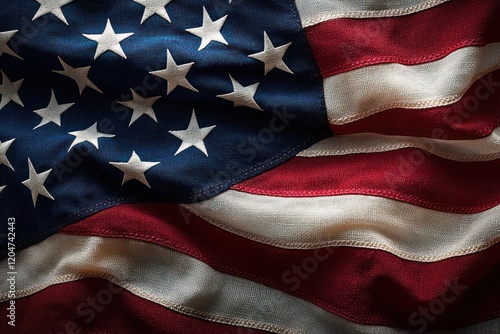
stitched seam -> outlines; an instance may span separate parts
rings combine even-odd
[[[121,282],[113,276],[105,273],[95,272],[88,272],[84,274],[73,274],[63,275],[52,279],[47,282],[32,288],[22,290],[18,290],[18,298],[40,291],[51,285],[90,277],[98,277],[106,279],[118,285],[139,296],[155,302],[176,311],[189,315],[193,315],[203,319],[209,319],[213,321],[235,325],[240,325],[243,323],[252,328],[274,331],[277,333],[286,333],[293,334],[295,332],[272,325],[264,324],[246,320],[242,320],[221,316],[212,315],[212,314],[196,310],[161,299],[141,289],[135,287],[128,283]],[[303,293],[297,293],[298,295],[308,299],[313,300],[316,304],[341,316],[352,321],[375,321],[384,323],[390,325],[394,322],[377,317],[360,317],[340,309],[321,299],[311,297],[307,294]],[[6,294],[0,296],[0,300],[6,299]]]
[[[412,6],[404,8],[396,9],[390,9],[378,11],[354,11],[336,14],[325,14],[316,16],[316,17],[304,20],[303,24],[305,28],[328,20],[334,19],[345,18],[370,18],[389,17],[402,16],[412,14],[426,9],[431,8],[451,0],[432,0]]]
[[[374,65],[382,63],[396,63],[406,65],[416,65],[441,59],[460,48],[472,46],[484,46],[491,42],[480,39],[471,39],[456,43],[444,50],[425,56],[417,57],[413,58],[396,56],[383,56],[368,58],[356,61],[348,62],[344,64],[332,67],[326,71],[322,71],[323,77],[327,77],[352,70],[354,70],[367,65]]]
[[[309,191],[281,190],[276,190],[272,191],[239,184],[232,187],[231,189],[241,191],[252,194],[272,196],[291,197],[300,197],[336,195],[350,195],[354,194],[371,195],[378,195],[385,198],[390,198],[406,202],[426,208],[441,211],[446,211],[452,213],[459,213],[468,214],[481,212],[496,206],[499,202],[498,200],[490,204],[471,207],[467,206],[460,206],[436,203],[419,197],[390,190],[383,190],[359,188],[347,188],[340,190]]]
[[[334,150],[330,149],[324,150],[311,150],[312,152],[299,153],[297,157],[305,158],[324,157],[330,157],[354,154],[359,154],[380,153],[397,150],[408,148],[412,148],[422,150],[445,159],[463,162],[479,162],[495,160],[500,156],[500,143],[496,144],[488,141],[484,146],[488,145],[488,144],[498,146],[499,152],[483,154],[477,153],[476,155],[468,154],[450,154],[437,150],[430,150],[425,145],[427,142],[430,146],[439,147],[439,142],[430,141],[432,142],[426,141],[422,142],[414,141],[415,142],[410,142],[398,144],[391,144],[365,148],[365,149],[358,148],[354,149]],[[476,146],[482,146],[481,143],[475,142]]]
[[[358,120],[376,113],[389,109],[397,108],[420,109],[428,108],[455,103],[466,93],[473,84],[483,76],[500,68],[500,63],[484,71],[479,73],[471,79],[471,83],[463,89],[461,93],[449,96],[445,98],[439,98],[431,100],[407,103],[403,102],[396,102],[388,104],[366,111],[352,115],[338,118],[331,118],[330,122],[337,125],[341,125],[347,123]],[[335,112],[330,109],[328,113],[330,115]]]
[[[250,240],[277,247],[288,249],[308,249],[341,246],[356,246],[370,248],[379,248],[402,258],[410,260],[414,260],[422,262],[433,262],[460,255],[464,255],[480,251],[500,242],[500,236],[496,236],[489,241],[484,242],[477,245],[471,246],[459,251],[453,251],[437,256],[417,255],[391,247],[381,243],[375,242],[356,241],[350,240],[338,240],[315,242],[297,242],[277,241],[273,239],[252,234],[245,232],[231,226],[225,225],[214,219],[201,214],[195,209],[188,206],[182,206],[206,221],[222,229]]]
[[[244,177],[253,172],[257,170],[272,164],[282,159],[287,156],[291,153],[299,148],[304,146],[308,143],[317,141],[315,137],[314,139],[309,139],[296,146],[277,156],[267,160],[252,167],[243,172],[238,175],[233,177],[230,181],[212,186],[205,188],[198,192],[194,193],[194,198],[201,197],[206,194],[212,192],[216,191],[221,188],[237,180],[243,176]]]
[[[169,248],[197,258],[217,270],[256,281],[256,282],[282,289],[285,289],[286,285],[277,285],[273,280],[245,271],[234,268],[218,263],[207,257],[190,247],[186,246],[161,238],[145,234],[137,233],[116,232],[108,229],[96,229],[92,228],[83,230],[75,228],[66,228],[61,234],[88,236],[88,233],[97,236],[103,237],[104,234],[107,237],[111,237],[126,238],[138,240],[164,246]]]
[[[183,314],[195,316],[199,318],[225,324],[248,327],[275,332],[281,334],[301,334],[299,333],[282,327],[249,320],[237,319],[221,315],[215,315],[173,303],[167,300],[162,299],[130,284],[119,280],[112,275],[100,272],[85,272],[87,273],[61,275],[37,286],[27,289],[17,291],[17,298],[21,298],[33,294],[46,288],[52,285],[88,278],[100,278],[105,279],[129,291],[138,296]],[[7,294],[0,295],[0,300],[4,300]]]
[[[111,230],[105,229],[65,229],[64,234],[88,236],[88,233],[100,235],[105,233],[107,237],[129,237],[144,241],[155,241],[159,244],[198,258],[216,269],[221,269],[231,274],[235,273],[242,276],[270,286],[286,289],[285,285],[277,285],[274,281],[267,278],[233,268],[222,264],[218,264],[189,247],[185,247],[150,235],[135,233],[117,233]],[[420,256],[407,252],[398,250],[382,243],[356,240],[344,240],[338,239],[332,241],[326,246],[317,247],[317,244],[312,247],[292,248],[298,250],[307,250],[315,248],[334,247],[351,247],[366,248],[382,250],[389,252],[402,258],[420,262],[434,262],[448,258],[466,255],[484,250],[500,242],[500,237],[496,237],[486,242],[464,248],[460,250],[451,251],[439,256]],[[277,247],[274,244],[269,246]],[[395,253],[400,253],[402,256]]]

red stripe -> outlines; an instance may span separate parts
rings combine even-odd
[[[457,162],[438,157],[420,149],[408,148],[389,152],[308,158],[296,157],[285,163],[255,177],[233,186],[232,189],[255,194],[284,197],[306,197],[355,194],[379,196],[393,199],[435,210],[458,213],[474,213],[484,211],[500,204],[500,179],[497,174],[500,169],[500,159],[483,162]],[[297,175],[307,175],[307,177],[297,177]]]
[[[448,106],[425,109],[392,109],[384,111],[345,125],[330,125],[335,134],[346,134],[364,132],[371,132],[389,135],[415,136],[442,139],[477,139],[490,135],[493,129],[500,126],[500,70],[486,75],[471,86],[463,97],[458,102]]]
[[[360,323],[411,328],[407,318],[421,307],[425,307],[447,289],[445,282],[457,279],[460,284],[468,286],[467,291],[460,294],[452,306],[447,308],[428,328],[442,329],[458,327],[500,316],[498,281],[500,277],[500,243],[482,252],[431,263],[424,263],[405,260],[384,251],[347,247],[335,247],[316,250],[287,250],[252,241],[220,229],[175,205],[150,203],[123,205],[111,208],[63,229],[61,233],[131,238],[156,243],[193,256],[222,272],[249,279],[289,293],[314,303],[349,320]],[[316,271],[309,273],[304,269],[316,257],[318,266]],[[291,271],[298,266],[307,278],[301,280]]]
[[[16,309],[16,326],[12,327],[7,324],[8,319],[6,315],[8,302],[0,303],[2,323],[2,333],[30,333],[73,334],[84,333],[107,334],[116,333],[139,334],[149,333],[154,334],[205,334],[209,333],[228,334],[249,334],[268,333],[257,330],[253,330],[215,323],[184,315],[142,298],[103,279],[89,278],[77,281],[54,285],[33,295],[17,300],[15,305]]]
[[[433,8],[410,15],[380,19],[334,19],[309,27],[305,29],[310,45],[323,77],[328,77],[343,72],[370,65],[385,63],[399,63],[407,65],[412,65],[435,61],[462,47],[481,45],[500,41],[500,6],[498,0],[486,0],[473,2],[466,0],[454,0]]]

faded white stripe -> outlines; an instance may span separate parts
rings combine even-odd
[[[230,190],[209,200],[183,206],[207,221],[221,228],[252,240],[283,248],[296,249],[307,249],[332,246],[350,246],[384,250],[406,259],[424,262],[431,262],[481,251],[500,241],[500,205],[476,214],[459,214],[436,211],[381,197],[361,195],[347,195],[293,198],[258,195]]]
[[[500,43],[492,43],[485,46],[464,47],[451,53],[444,58],[433,62],[410,66],[392,63],[369,66],[338,74],[324,79],[324,88],[327,111],[330,123],[337,124],[343,124],[355,121],[387,109],[396,108],[422,109],[452,104],[460,99],[470,86],[482,76],[500,67]]]
[[[451,0],[359,0],[355,1],[335,0],[296,0],[297,7],[301,18],[303,27],[311,26],[331,19],[344,18],[378,18],[400,16],[411,14],[437,6]]]
[[[500,158],[500,128],[496,128],[490,135],[484,138],[473,140],[445,140],[421,137],[397,136],[391,136],[372,133],[363,133],[344,135],[337,135],[323,140],[300,152],[297,156],[304,157],[338,156],[352,154],[386,152],[406,148],[417,148],[422,149],[437,156],[451,160],[463,162],[482,161],[490,161]]]
[[[308,328],[316,333],[327,333],[332,326],[342,328],[351,326],[348,322],[308,302],[246,279],[221,273],[195,258],[159,245],[128,239],[65,235],[55,234],[42,242],[19,252],[16,257],[19,269],[16,281],[16,298],[30,295],[51,285],[89,277],[99,277],[107,279],[141,297],[184,314],[212,321],[233,325],[248,327],[280,333],[309,333]],[[0,283],[0,301],[7,301],[8,282],[4,279]],[[6,265],[5,259],[1,263]]]
[[[181,313],[215,322],[287,334],[302,333],[329,334],[333,333],[400,334],[416,332],[381,326],[369,326],[352,323],[313,304],[253,281],[218,272],[202,262],[189,256],[158,245],[129,239],[110,238],[56,234],[39,243],[19,252],[17,256],[19,270],[17,274],[16,287],[16,298],[21,298],[35,293],[49,286],[91,277],[100,277],[111,281],[136,295]],[[498,319],[448,333],[462,334],[477,333],[478,328],[483,333],[487,333],[498,325]],[[3,279],[0,283],[0,301],[7,301],[8,282]],[[7,267],[5,259],[0,264]]]

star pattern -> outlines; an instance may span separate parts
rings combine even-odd
[[[0,70],[2,77],[2,83],[0,86],[0,93],[1,97],[0,102],[0,111],[4,107],[11,101],[12,101],[21,106],[24,107],[24,106],[18,94],[18,92],[24,80],[24,79],[19,80],[13,83],[10,80],[4,72]]]
[[[213,41],[228,45],[227,42],[223,36],[220,31],[225,22],[227,15],[215,21],[212,20],[207,11],[205,7],[203,7],[203,19],[202,26],[194,28],[186,29],[186,31],[202,39],[201,43],[198,49],[200,51],[209,45]]]
[[[265,75],[269,73],[272,69],[277,68],[283,71],[293,74],[293,73],[285,63],[283,60],[283,58],[287,50],[292,43],[288,43],[278,47],[275,47],[264,30],[264,50],[261,52],[249,55],[252,58],[260,61],[265,64]]]
[[[41,195],[53,200],[55,199],[52,196],[47,190],[44,185],[45,182],[52,170],[52,168],[44,172],[38,174],[35,169],[30,159],[28,157],[29,178],[21,183],[26,186],[31,192],[34,207],[36,207],[37,200],[39,195]]]
[[[169,131],[169,133],[173,135],[182,141],[181,145],[176,152],[174,156],[193,146],[202,152],[208,157],[208,154],[204,142],[204,140],[212,130],[216,127],[215,125],[207,127],[201,128],[199,126],[194,109],[187,129],[183,130],[179,130]]]
[[[69,108],[74,105],[74,103],[58,104],[58,103],[53,90],[51,92],[51,97],[48,106],[45,108],[36,110],[33,112],[42,117],[41,121],[38,125],[33,128],[33,130],[38,128],[50,122],[54,123],[59,126],[61,126],[61,115]]]
[[[38,10],[33,17],[33,21],[38,18],[49,13],[53,14],[56,17],[67,25],[69,25],[61,9],[65,5],[73,1],[74,0],[36,0],[40,5]]]
[[[66,63],[59,57],[58,58],[62,66],[63,66],[63,70],[53,70],[53,72],[63,75],[74,80],[78,87],[80,95],[81,95],[83,91],[87,86],[98,92],[103,93],[97,86],[88,79],[88,74],[90,70],[90,66],[74,68]]]
[[[167,21],[171,22],[170,18],[165,8],[165,6],[173,0],[132,0],[135,2],[145,7],[143,15],[140,24],[144,23],[147,19],[156,14]]]
[[[130,126],[139,118],[144,115],[146,115],[153,119],[157,123],[157,119],[155,113],[152,106],[157,100],[161,98],[161,96],[157,96],[148,98],[144,98],[137,93],[132,89],[130,89],[132,96],[132,100],[119,102],[121,104],[133,110],[133,113],[129,125]]]
[[[10,30],[12,31],[8,31],[0,32],[0,56],[4,53],[20,59],[22,60],[22,58],[13,51],[7,44],[12,37],[19,31],[17,30]]]
[[[253,108],[258,110],[262,110],[260,106],[255,102],[254,96],[257,90],[260,83],[256,83],[248,86],[243,86],[230,75],[229,75],[233,88],[233,92],[221,95],[217,95],[217,97],[225,99],[233,102],[235,107],[241,106],[245,106]]]
[[[115,33],[113,28],[109,19],[108,19],[103,33],[99,34],[83,34],[83,36],[98,43],[96,51],[94,56],[94,60],[107,51],[111,51],[120,56],[126,59],[127,58],[120,44],[120,42],[129,37],[133,35],[133,33]]]
[[[122,185],[131,180],[138,180],[149,188],[151,187],[146,178],[144,174],[151,168],[159,164],[161,162],[147,162],[141,161],[140,157],[139,157],[134,150],[128,162],[110,162],[110,164],[119,169],[124,173]]]
[[[68,152],[76,145],[84,142],[88,142],[93,145],[97,149],[99,149],[98,144],[98,138],[111,138],[116,136],[112,134],[107,134],[98,132],[97,127],[97,122],[85,130],[69,132],[70,135],[75,136],[75,138],[68,150]]]
[[[154,23],[163,22],[163,26],[172,27],[176,29],[176,32],[171,35],[178,39],[173,39],[173,44],[168,44],[170,49],[167,49],[166,61],[165,68],[157,70],[152,70],[149,68],[150,64],[146,63],[144,67],[139,69],[144,70],[145,67],[148,73],[165,81],[166,81],[166,95],[170,94],[179,86],[184,88],[187,90],[180,89],[178,93],[186,94],[186,96],[174,94],[173,96],[165,99],[173,99],[174,103],[185,104],[192,102],[195,103],[206,102],[204,94],[196,94],[197,97],[188,91],[199,93],[199,90],[192,85],[193,80],[197,79],[194,84],[201,89],[203,80],[210,80],[211,72],[206,77],[198,73],[206,66],[208,62],[212,62],[210,50],[203,53],[196,53],[189,56],[189,50],[192,50],[190,47],[195,44],[199,52],[208,47],[212,42],[228,45],[228,42],[223,35],[229,36],[229,33],[232,25],[236,24],[238,20],[234,20],[226,22],[228,15],[220,16],[221,14],[211,14],[214,15],[218,15],[219,19],[213,20],[205,6],[201,6],[203,11],[199,11],[198,14],[203,14],[197,19],[201,19],[201,25],[193,28],[185,29],[186,26],[179,27],[179,26],[165,24],[162,20],[164,20],[171,23],[171,19],[169,15],[171,8],[175,8],[176,4],[170,5],[174,0],[131,0],[142,7],[135,5],[137,10],[137,19],[134,24],[138,27],[137,34],[142,33],[150,26]],[[86,88],[88,87],[99,93],[104,94],[102,90],[97,87],[89,78],[91,67],[92,66],[74,67],[65,62],[61,57],[62,57],[69,61],[74,65],[83,61],[90,59],[93,54],[93,59],[95,60],[105,53],[110,51],[127,60],[127,56],[125,53],[121,43],[125,40],[134,35],[134,32],[121,32],[117,33],[113,27],[109,16],[106,20],[106,24],[101,33],[95,33],[91,34],[78,32],[77,38],[81,41],[86,42],[81,44],[86,44],[95,45],[93,42],[97,44],[96,46],[95,53],[93,48],[88,48],[80,50],[76,49],[74,50],[68,49],[68,53],[66,53],[57,47],[55,50],[59,50],[57,57],[62,67],[56,70],[51,71],[71,79],[76,83],[80,95],[82,95]],[[2,70],[0,70],[2,77],[0,88],[0,110],[8,105],[7,109],[14,106],[14,104],[9,104],[11,101],[23,107],[25,107],[19,95],[20,89],[24,100],[24,89],[29,90],[27,89],[33,85],[33,79],[37,78],[41,82],[45,82],[41,73],[33,70],[31,62],[34,61],[35,57],[28,57],[28,54],[24,54],[24,49],[19,53],[27,59],[25,60],[20,56],[17,48],[15,47],[17,42],[16,38],[20,36],[21,40],[26,37],[23,29],[17,28],[21,30],[20,34],[18,30],[0,31],[0,56],[5,53],[5,54],[25,61],[17,63],[26,65],[26,71],[20,73],[26,73],[23,79],[12,82]],[[168,148],[173,150],[177,148],[173,156],[177,156],[184,151],[189,151],[180,157],[174,158],[178,161],[184,157],[191,158],[188,153],[197,154],[199,159],[200,158],[204,159],[203,155],[209,157],[207,148],[205,145],[205,140],[218,125],[213,125],[204,127],[200,127],[195,110],[193,109],[187,128],[180,130],[175,130],[167,131],[175,138],[170,138],[170,145],[175,145],[175,147]],[[101,95],[102,99],[98,102],[107,101],[115,101],[112,103],[117,103],[130,109],[132,113],[128,126],[131,127],[140,118],[145,115],[152,119],[154,122],[158,123],[158,121],[155,109],[159,110],[159,107],[152,108],[163,96],[154,96],[146,97],[150,95],[158,95],[147,93],[156,90],[156,85],[152,88],[147,88],[151,81],[147,82],[146,80],[153,80],[152,76],[146,76],[142,83],[142,87],[137,81],[135,88],[130,88],[131,98],[123,96],[118,101],[115,95],[108,100],[108,91],[106,91],[106,95]],[[264,36],[263,49],[258,44],[255,48],[255,40],[252,38],[251,48],[244,48],[238,45],[238,51],[245,50],[261,51],[252,54],[240,52],[239,59],[237,60],[239,65],[245,63],[245,58],[248,57],[256,60],[264,64],[264,75],[266,75],[274,69],[276,68],[287,73],[293,74],[293,72],[283,60],[289,48],[292,44],[291,42],[279,46],[275,46],[267,32],[260,29],[259,34],[263,33]],[[136,151],[131,149],[132,153],[128,161],[123,161],[126,159],[122,157],[121,158],[111,157],[113,153],[116,154],[116,150],[112,149],[106,152],[107,147],[105,147],[99,152],[102,153],[102,157],[107,157],[106,163],[110,163],[109,164],[124,173],[121,184],[122,186],[131,181],[135,180],[145,185],[144,189],[151,188],[151,186],[146,176],[151,174],[147,172],[156,166],[159,167],[153,171],[166,172],[161,170],[162,167],[160,162],[148,161],[142,161]],[[99,150],[99,139],[104,138],[113,138],[118,136],[119,139],[123,134],[124,137],[135,138],[136,134],[123,132],[127,130],[126,124],[118,125],[116,133],[114,130],[104,130],[108,133],[99,132],[97,128],[98,123],[95,118],[82,125],[78,122],[84,121],[87,122],[87,117],[92,117],[96,114],[83,112],[79,114],[82,117],[75,117],[74,121],[77,125],[71,129],[79,128],[80,129],[84,128],[93,122],[95,122],[92,125],[85,129],[76,131],[66,132],[70,130],[65,130],[64,132],[71,136],[72,141],[68,149],[68,153],[77,145],[84,143],[88,143],[95,147],[96,150]],[[247,86],[243,85],[230,74],[228,74],[232,85],[232,92],[216,95],[219,98],[230,101],[236,107],[247,107],[261,111],[263,110],[256,101],[255,96],[259,88],[260,82],[248,78],[244,79],[241,73],[235,77],[246,83],[248,82],[257,82]],[[38,107],[45,106],[47,107],[34,110],[30,108],[37,117],[34,117],[31,113],[27,113],[30,117],[37,118],[38,123],[33,129],[33,131],[51,123],[53,123],[61,128],[62,116],[66,111],[74,106],[76,102],[72,103],[64,103],[60,104],[57,99],[53,88],[52,87],[50,98],[48,105],[44,104],[47,100],[41,102],[36,100],[38,96],[35,97],[33,105]],[[37,207],[38,200],[41,195],[54,201],[54,198],[45,187],[45,184],[53,169],[49,169],[40,173],[37,172],[31,160],[26,155],[22,156],[21,167],[25,162],[27,158],[28,162],[28,166],[29,174],[28,178],[21,183],[30,190],[34,207]],[[56,26],[63,27],[59,22],[49,15],[52,15],[69,27],[68,21],[63,12],[64,6],[74,1],[72,0],[34,0],[38,2],[39,6],[32,19],[34,21],[48,14],[47,18],[50,16],[52,21],[55,21]],[[16,152],[8,152],[11,146],[16,139],[17,138],[13,138],[4,142],[0,141],[0,169],[4,168],[3,165],[15,172],[11,160],[18,170],[19,168],[19,160],[15,159],[16,155],[22,154],[22,147],[24,144],[22,139],[19,139],[14,146]],[[221,74],[220,69],[216,74],[215,70],[213,76],[217,76],[214,86],[216,88],[218,83],[227,81],[226,73],[231,73],[235,74],[236,73],[226,69]],[[120,28],[117,24],[117,21],[111,17],[115,23],[115,27],[120,31],[134,31],[136,30],[123,28],[128,23],[124,21],[120,21]],[[97,79],[98,70],[102,70],[104,66],[109,66],[104,61],[100,61],[93,67]],[[30,154],[30,157],[36,161],[46,161],[42,159],[48,158],[48,155],[41,154],[37,157]],[[49,182],[49,189],[55,194],[58,199],[62,201],[63,197],[51,187]],[[100,86],[108,83],[106,77],[102,75],[101,80],[97,82]],[[35,22],[34,26],[41,31],[46,27],[39,25],[43,22]],[[55,84],[53,85],[58,92],[59,100],[63,98],[59,95],[62,94],[62,88],[60,93],[60,87]],[[123,92],[128,87],[133,87],[132,85],[127,85],[129,86],[117,87],[121,90],[115,89],[119,92]],[[96,25],[92,22],[89,30],[84,30],[81,32],[89,31],[93,32],[102,30],[90,30]],[[178,60],[182,59],[186,63],[177,63],[172,54],[172,51]],[[153,20],[147,24],[143,24],[156,15],[160,17]],[[134,77],[127,74],[123,76],[124,79],[129,80]],[[43,129],[48,130],[56,129],[55,126],[49,126]],[[204,114],[202,119],[209,119],[210,111],[206,115]],[[46,84],[52,84],[52,78],[45,78],[47,79]],[[75,115],[70,111],[68,117],[68,121]],[[59,178],[59,173],[54,164],[54,172]],[[70,34],[74,34],[75,31],[68,29],[65,30]],[[134,38],[129,40],[131,44],[139,40]],[[142,11],[142,16],[140,22],[140,27],[138,22],[140,13]],[[98,99],[94,101],[90,101],[89,106],[94,107],[93,103],[97,101]],[[7,187],[5,185],[0,187],[0,193]],[[6,61],[14,61],[13,59],[4,56]],[[111,105],[111,110],[114,112],[118,112],[114,108],[115,105]],[[33,134],[40,134],[44,135],[44,131],[38,131]],[[26,123],[31,126],[37,124],[30,121]],[[58,76],[53,76],[62,81],[67,81],[66,79],[62,79]],[[160,79],[156,79],[155,85],[162,82]],[[8,75],[15,76],[10,74],[10,69],[6,66]],[[7,117],[10,117],[11,110],[8,109]],[[42,100],[44,98],[44,94],[38,94]],[[158,31],[158,38],[164,37]],[[150,50],[143,50],[145,56]],[[48,59],[47,62],[40,62],[41,65],[49,63]],[[191,70],[195,64],[196,60],[195,72]],[[70,11],[65,11],[68,16],[72,12]],[[110,91],[109,94],[111,94],[112,86],[108,86]],[[180,36],[175,36],[179,31],[182,35]],[[176,41],[183,41],[177,45],[175,45]],[[121,119],[128,118],[128,115],[119,118]],[[215,142],[218,138],[213,135],[212,135]],[[136,45],[131,45],[131,50],[134,47],[139,47]],[[26,97],[25,103],[28,104],[28,97]],[[26,79],[25,87],[21,87]],[[189,150],[192,146],[197,150]],[[195,151],[198,150],[204,155],[199,154]],[[69,57],[74,56],[73,60],[65,57]],[[214,93],[209,97],[214,99]],[[85,100],[85,95],[79,99]],[[106,111],[109,112],[109,104],[107,107]],[[8,190],[10,190],[10,185],[7,183]],[[104,23],[104,19],[97,21]],[[225,56],[221,50],[221,57]],[[217,131],[216,135],[219,135],[221,131]],[[196,38],[189,37],[191,35],[198,37]],[[144,57],[146,60],[150,61],[151,59]],[[214,63],[215,67],[219,65],[218,63]],[[29,43],[29,41],[27,40],[22,43]],[[123,73],[117,73],[117,77]],[[211,160],[207,159],[205,160],[211,163]],[[70,88],[74,89],[73,83]],[[169,13],[167,13],[167,6],[169,9]],[[75,107],[73,112],[77,113]],[[64,118],[64,122],[66,122],[66,115]],[[150,120],[146,122],[153,124]],[[11,158],[9,162],[7,155]],[[191,44],[189,48],[185,47],[190,44]],[[55,61],[55,54],[52,61]],[[221,62],[222,65],[227,65],[223,62]],[[115,83],[119,81],[109,81]],[[104,126],[100,126],[101,131]],[[107,140],[104,140],[104,144],[106,144]],[[46,144],[42,140],[41,144]],[[159,158],[150,160],[160,160]],[[223,30],[225,25],[227,29]],[[129,45],[127,41],[125,46]],[[39,55],[34,51],[37,57]],[[137,69],[131,68],[131,71]],[[227,48],[228,51],[233,49]],[[202,116],[199,111],[198,115]],[[216,122],[208,123],[209,124],[213,124]],[[152,177],[150,176],[151,181],[153,181]],[[232,0],[228,0],[230,4]],[[185,40],[181,38],[187,37]],[[128,56],[132,57],[132,53]],[[198,74],[198,78],[194,76]],[[181,141],[178,147],[179,143],[177,140]],[[109,157],[105,156],[109,153]],[[192,27],[194,24],[187,27]],[[193,55],[193,58],[188,57]],[[178,102],[174,99],[179,99]],[[193,99],[188,101],[191,97]],[[163,122],[165,120],[159,119]],[[189,107],[192,108],[193,104]],[[241,39],[243,36],[239,36]],[[52,45],[48,45],[50,48]],[[207,88],[210,85],[206,85]],[[224,92],[223,90],[218,92]],[[120,109],[124,111],[124,108]],[[39,116],[42,119],[38,119]],[[103,144],[101,139],[101,145]],[[33,152],[37,152],[34,149]],[[94,41],[90,42],[87,40]],[[188,79],[188,74],[189,76],[189,82]],[[166,120],[170,117],[169,115]],[[230,13],[231,16],[234,15]],[[158,116],[163,116],[159,114]],[[117,134],[112,134],[112,132]],[[67,144],[69,143],[69,138]],[[19,35],[15,34],[19,33]],[[230,42],[232,42],[231,38]],[[136,127],[140,125],[136,125]],[[101,155],[99,155],[100,159]]]
[[[0,140],[0,165],[5,165],[14,171],[14,169],[8,159],[6,155],[7,151],[13,142],[14,142],[15,138],[2,143]]]
[[[186,78],[187,74],[194,63],[194,62],[178,65],[177,64],[171,54],[169,50],[167,50],[167,58],[166,69],[156,71],[148,72],[167,81],[167,95],[171,93],[177,86],[180,86],[189,89],[193,91],[198,92],[198,90],[191,85]]]

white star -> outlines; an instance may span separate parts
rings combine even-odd
[[[38,196],[41,195],[53,200],[55,199],[52,196],[47,190],[44,185],[45,182],[52,170],[52,169],[46,171],[39,174],[36,171],[30,159],[28,158],[29,175],[28,179],[21,183],[31,190],[32,198],[34,206],[35,208]]]
[[[255,102],[254,96],[258,87],[260,83],[256,83],[248,86],[243,86],[230,75],[229,76],[233,86],[233,92],[225,94],[217,95],[217,97],[225,99],[234,102],[235,107],[241,106],[245,106],[253,108],[258,110],[262,110],[259,105]]]
[[[122,57],[126,59],[127,58],[120,44],[120,42],[129,37],[133,35],[133,33],[122,33],[116,34],[108,18],[105,29],[102,34],[83,34],[83,36],[98,43],[94,58],[95,59],[101,55],[105,52],[109,50]]]
[[[74,68],[69,65],[63,61],[59,56],[58,58],[64,70],[60,71],[53,70],[53,72],[61,74],[74,80],[78,86],[80,95],[81,95],[83,91],[87,86],[102,94],[102,91],[91,82],[88,78],[88,74],[91,67],[90,66]]]
[[[0,32],[0,55],[4,54],[3,53],[22,59],[22,58],[13,51],[7,44],[9,40],[13,37],[18,30],[10,30],[12,31],[8,31]]]
[[[130,126],[139,118],[143,115],[147,115],[152,118],[156,123],[157,121],[156,116],[154,111],[152,107],[157,100],[161,98],[161,96],[157,96],[148,98],[144,98],[137,94],[134,90],[130,89],[132,96],[132,100],[120,102],[117,102],[133,110],[133,113],[129,125]]]
[[[228,45],[227,41],[225,40],[220,31],[227,17],[227,15],[213,22],[204,6],[203,8],[203,22],[201,27],[186,29],[186,31],[202,39],[201,44],[198,50],[199,51],[203,49],[207,46],[213,41]]]
[[[110,164],[124,172],[123,180],[122,181],[122,185],[127,182],[131,180],[135,179],[139,181],[148,187],[151,188],[144,174],[147,171],[161,162],[145,162],[141,161],[139,156],[133,151],[129,161],[125,163],[121,162],[110,162]]]
[[[0,186],[0,193],[7,187],[5,186]]]
[[[167,81],[167,95],[174,90],[177,86],[181,86],[196,92],[199,91],[195,88],[187,81],[186,76],[194,62],[178,65],[177,64],[171,54],[167,48],[167,57],[166,68],[162,70],[155,71],[149,72],[149,73],[162,78]]]
[[[12,143],[15,139],[15,138],[2,143],[0,140],[0,165],[4,164],[5,165],[14,171],[14,169],[10,163],[6,155],[7,151]]]
[[[34,16],[32,20],[34,20],[46,14],[51,13],[67,25],[69,25],[61,9],[65,5],[73,1],[74,0],[36,0],[40,5],[39,9]]]
[[[182,140],[181,145],[174,155],[174,156],[189,148],[193,146],[202,152],[208,157],[208,154],[204,142],[204,140],[212,130],[216,127],[215,125],[203,128],[199,127],[195,113],[194,109],[187,129],[183,130],[169,131],[169,133]]]
[[[13,83],[9,79],[1,69],[2,79],[2,83],[0,86],[0,93],[1,97],[0,104],[0,110],[11,101],[15,102],[19,105],[25,107],[19,97],[18,92],[24,80],[24,79],[19,80]]]
[[[51,90],[51,97],[48,106],[45,108],[36,110],[33,112],[42,117],[41,121],[37,126],[33,128],[33,130],[46,124],[52,122],[61,127],[61,116],[67,109],[71,107],[74,103],[61,104],[59,105],[57,101],[53,90]]]
[[[96,149],[99,149],[98,144],[98,139],[102,137],[103,138],[111,138],[116,136],[112,134],[101,133],[97,131],[97,122],[85,130],[69,132],[70,135],[75,136],[75,138],[70,147],[67,152],[69,152],[73,146],[84,142],[88,142],[92,144]]]
[[[262,62],[265,64],[265,75],[271,71],[272,69],[277,68],[286,72],[293,74],[293,73],[284,62],[283,58],[288,48],[292,44],[291,42],[281,46],[275,47],[269,38],[266,32],[264,30],[264,50],[261,52],[249,55],[249,57],[253,58]]]
[[[156,14],[164,19],[169,22],[171,22],[169,15],[166,11],[165,6],[173,0],[132,0],[135,2],[145,7],[143,15],[141,21],[141,25],[145,21],[150,17]]]

